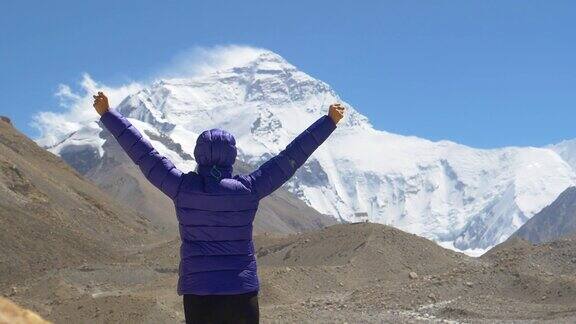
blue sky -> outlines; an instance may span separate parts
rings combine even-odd
[[[96,80],[112,86],[149,78],[171,62],[177,56],[197,46],[206,47],[231,44],[249,45],[273,50],[304,71],[332,85],[341,96],[370,118],[376,128],[402,134],[419,136],[434,140],[447,139],[477,147],[489,148],[510,145],[544,145],[576,136],[576,1],[532,1],[528,0],[472,1],[216,1],[46,1],[4,0],[0,3],[0,87],[3,97],[0,114],[12,117],[18,127],[31,136],[39,135],[30,124],[33,115],[39,111],[62,109],[54,95],[60,84],[77,84],[85,71]]]

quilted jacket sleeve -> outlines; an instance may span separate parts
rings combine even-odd
[[[262,165],[255,171],[249,175],[249,179],[252,183],[252,187],[260,199],[272,193],[293,176],[296,171],[329,136],[335,130],[336,126],[332,119],[326,115],[319,119],[293,140],[285,149]]]
[[[111,109],[102,115],[100,120],[103,124],[112,134],[126,153],[139,167],[142,172],[149,181],[167,195],[173,199],[177,196],[178,190],[183,177],[183,173],[175,167],[173,163],[163,156],[151,146],[150,142],[146,140],[138,130],[123,116],[117,111]]]

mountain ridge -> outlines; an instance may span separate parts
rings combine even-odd
[[[557,240],[576,235],[576,187],[569,187],[555,200],[548,206],[543,209],[529,220],[513,234],[512,238],[522,238],[534,244],[539,244]]]

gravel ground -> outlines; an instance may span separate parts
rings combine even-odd
[[[576,242],[570,239],[536,246],[519,240],[507,242],[480,258],[472,258],[442,248],[430,241],[383,225],[367,224],[334,225],[317,232],[285,236],[264,235],[256,238],[262,286],[260,296],[262,323],[491,323],[576,323],[576,263],[574,257]],[[126,257],[125,262],[88,264],[51,271],[1,288],[2,294],[35,311],[49,320],[66,323],[180,323],[183,319],[180,297],[176,295],[178,241],[149,246]]]

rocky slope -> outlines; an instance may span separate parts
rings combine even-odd
[[[540,243],[553,241],[568,236],[576,236],[576,187],[570,187],[563,192],[554,202],[535,215],[514,233],[513,237],[517,237],[522,238],[533,243]]]
[[[59,158],[40,147],[15,129],[7,122],[0,119],[0,287],[30,276],[85,262],[119,260],[122,254],[120,251],[157,239],[156,228],[142,215],[120,205],[90,182],[83,178]]]
[[[553,201],[562,191],[576,183],[576,176],[572,168],[554,150],[547,148],[508,148],[489,150],[475,149],[447,141],[433,142],[423,139],[398,135],[374,129],[366,117],[349,105],[348,116],[336,132],[314,155],[285,188],[320,212],[348,222],[366,218],[374,222],[386,224],[441,242],[445,246],[474,253],[483,251],[506,239],[531,217]],[[160,151],[169,156],[183,169],[192,170],[195,165],[191,159],[195,139],[202,130],[213,127],[225,128],[235,134],[240,150],[239,159],[251,165],[258,165],[280,150],[309,124],[325,112],[329,103],[342,100],[327,84],[304,73],[276,54],[265,50],[253,50],[250,55],[230,66],[186,78],[163,79],[133,92],[116,107],[132,120],[153,142]],[[105,149],[100,126],[94,122],[94,116],[61,124],[68,117],[64,116],[43,121],[44,134],[38,141],[55,153],[64,157],[81,146],[83,152],[80,156],[104,156]],[[65,160],[81,169],[91,169],[75,154]],[[382,107],[385,111],[396,107]]]

